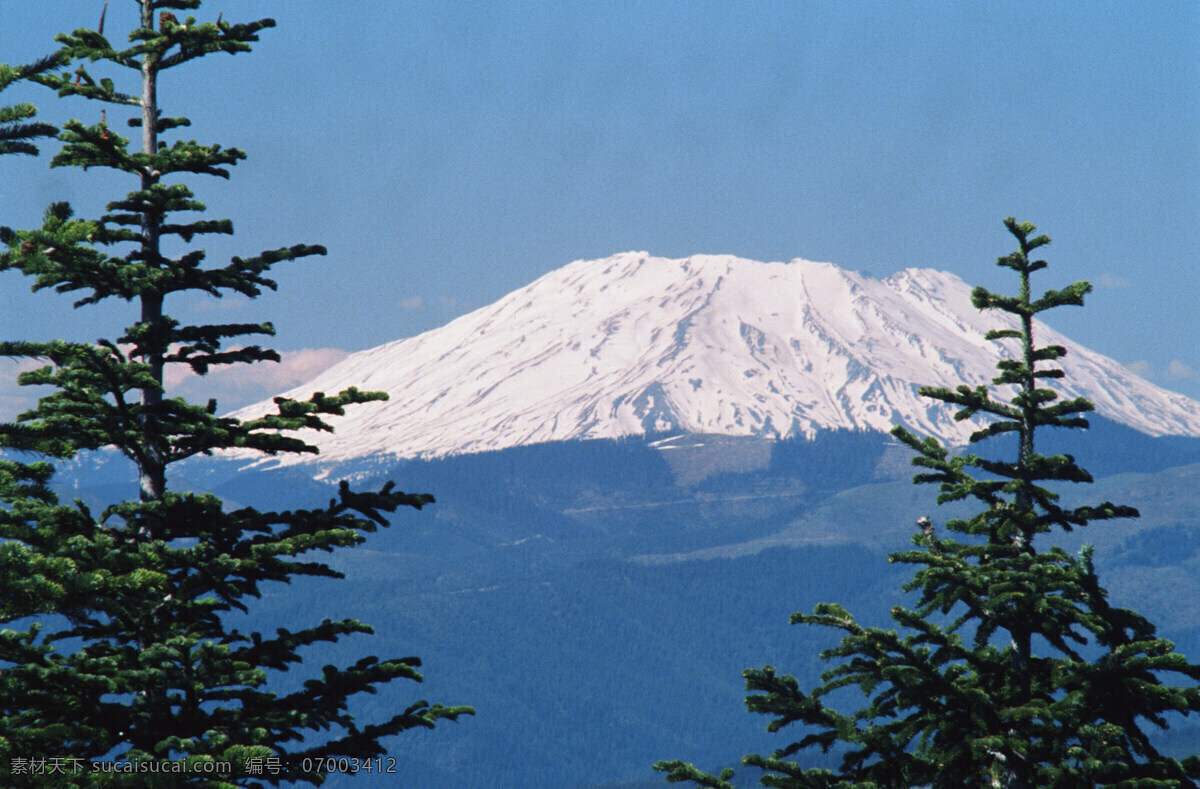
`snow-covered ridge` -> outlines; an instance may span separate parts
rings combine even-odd
[[[970,304],[970,287],[951,273],[909,268],[881,281],[818,262],[763,263],[729,256],[696,256],[675,261],[632,251],[605,259],[573,262],[486,306],[433,331],[353,354],[286,396],[306,399],[314,390],[332,393],[351,386],[389,392],[390,401],[358,406],[334,421],[336,433],[305,436],[321,449],[320,460],[336,462],[379,453],[408,457],[487,451],[530,443],[612,437],[663,431],[782,437],[835,427],[886,431],[897,422],[950,443],[963,443],[974,426],[953,421],[951,412],[916,393],[921,385],[987,384],[1004,347],[983,337],[1009,317],[999,312],[980,313]],[[1200,435],[1200,403],[1148,383],[1110,359],[1075,344],[1038,323],[1037,343],[1067,346],[1062,395],[1089,397],[1099,414],[1149,434]],[[235,414],[249,418],[272,409],[263,402]]]

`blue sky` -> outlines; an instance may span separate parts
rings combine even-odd
[[[1057,329],[1168,387],[1200,398],[1200,353],[1195,315],[1200,300],[1200,4],[1189,2],[657,2],[331,3],[306,0],[252,0],[201,7],[199,18],[277,19],[253,54],[214,58],[164,78],[159,97],[166,114],[192,117],[191,138],[243,148],[249,155],[230,181],[192,184],[213,215],[231,217],[238,234],[209,248],[211,261],[299,242],[325,244],[330,256],[277,269],[280,291],[261,300],[179,301],[174,313],[219,322],[271,319],[279,328],[276,346],[291,353],[283,370],[211,382],[230,407],[304,375],[339,355],[431,329],[573,260],[637,249],[663,256],[724,252],[762,260],[821,259],[878,277],[912,265],[943,269],[992,288],[1011,286],[994,260],[1012,248],[1000,220],[1009,215],[1034,222],[1054,238],[1044,288],[1088,278],[1098,287],[1086,308],[1050,317]],[[133,186],[100,176],[49,170],[47,157],[0,163],[0,223],[32,225],[50,200],[69,199],[84,216]],[[133,317],[123,304],[71,314],[67,298],[28,294],[19,275],[0,276],[0,337],[111,337]],[[102,1],[4,0],[0,15],[0,60],[17,64],[49,50],[54,32],[97,24]],[[3,103],[33,97],[47,120],[98,119],[99,107],[10,89]],[[134,9],[131,0],[111,0],[106,32],[126,31]],[[17,368],[0,361],[0,379]]]

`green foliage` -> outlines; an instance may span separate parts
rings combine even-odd
[[[1070,456],[1037,454],[1034,438],[1039,427],[1083,428],[1092,405],[1084,399],[1062,400],[1041,382],[1063,377],[1062,369],[1043,366],[1066,355],[1064,347],[1035,345],[1033,316],[1054,307],[1081,304],[1090,287],[1085,281],[1032,298],[1029,275],[1047,266],[1029,254],[1050,241],[1029,223],[1004,222],[1020,248],[997,262],[1019,275],[1019,293],[1011,298],[976,287],[971,297],[976,308],[1007,313],[1003,326],[987,336],[1008,343],[1015,357],[1000,361],[994,387],[922,388],[922,395],[956,406],[959,420],[985,415],[990,419],[970,437],[972,444],[999,433],[1016,433],[1019,448],[1015,460],[990,460],[971,453],[952,455],[933,438],[921,439],[899,426],[892,435],[916,451],[914,483],[937,483],[939,503],[973,500],[980,508],[972,517],[947,520],[942,528],[962,538],[939,537],[931,520],[921,519],[911,550],[892,553],[888,560],[917,568],[905,591],[918,593],[916,607],[891,609],[897,630],[862,627],[838,604],[820,604],[809,614],[794,614],[791,622],[841,630],[841,643],[821,654],[832,666],[822,676],[823,684],[808,692],[770,666],[745,671],[748,710],[770,716],[769,732],[800,723],[807,733],[769,756],[749,755],[743,761],[764,771],[763,786],[853,789],[892,787],[1195,787],[1200,785],[1200,756],[1177,760],[1157,751],[1149,730],[1167,728],[1170,715],[1200,712],[1200,667],[1188,662],[1138,613],[1112,606],[1097,577],[1090,546],[1074,557],[1053,546],[1039,553],[1034,542],[1058,528],[1067,531],[1101,520],[1137,517],[1137,510],[1107,502],[1068,509],[1049,485],[1093,480]],[[733,775],[712,776],[679,761],[654,765],[672,780],[724,788]],[[842,763],[838,771],[802,767],[796,757],[811,747],[838,754]],[[855,687],[867,702],[853,714],[840,713],[830,703]]]
[[[198,9],[198,0],[130,0],[140,7],[141,23],[123,48],[112,45],[99,28],[58,36],[62,48],[50,58],[23,69],[0,67],[0,89],[26,78],[68,96],[141,111],[128,124],[142,131],[139,150],[107,125],[67,121],[52,166],[113,169],[136,178],[138,188],[107,204],[107,214],[78,220],[66,203],[51,204],[37,230],[0,229],[0,268],[33,277],[33,288],[80,294],[76,308],[113,298],[138,305],[137,321],[117,338],[96,343],[0,341],[0,356],[41,359],[46,366],[20,374],[19,384],[51,386],[54,391],[11,424],[0,425],[0,447],[57,459],[102,448],[119,451],[137,465],[142,495],[94,514],[82,501],[61,502],[51,490],[52,464],[0,459],[0,634],[0,770],[5,786],[40,785],[44,778],[16,768],[13,759],[71,758],[161,762],[229,761],[232,773],[193,773],[181,782],[215,787],[324,781],[321,756],[371,757],[384,753],[383,738],[474,711],[417,701],[377,723],[360,725],[350,712],[351,699],[397,680],[421,681],[418,658],[363,658],[347,668],[328,666],[294,693],[273,692],[271,675],[296,668],[306,647],[372,629],[358,620],[325,621],[301,631],[241,632],[228,626],[228,614],[247,611],[268,585],[307,576],[342,577],[311,554],[357,545],[401,507],[423,508],[433,497],[397,491],[391,482],[372,492],[353,492],[345,482],[324,508],[275,512],[227,510],[216,496],[167,489],[167,468],[192,456],[231,448],[273,453],[317,451],[290,431],[331,429],[325,418],[386,394],[353,390],[296,401],[276,398],[276,413],[245,421],[218,416],[215,401],[200,406],[164,393],[166,365],[184,365],[202,376],[215,366],[280,360],[277,352],[255,345],[227,345],[249,335],[273,335],[271,324],[184,325],[163,311],[166,296],[185,291],[253,296],[276,286],[266,275],[276,263],[326,253],[319,245],[297,245],[207,268],[200,248],[168,256],[160,243],[172,235],[185,245],[207,234],[232,234],[231,221],[175,217],[205,211],[188,186],[163,179],[209,175],[226,178],[244,153],[218,145],[159,141],[158,134],[189,125],[186,118],[162,118],[156,97],[159,73],[211,53],[244,53],[273,20],[246,23],[179,21],[168,9]],[[31,105],[0,109],[0,153],[37,153],[30,140],[55,134],[53,126],[30,123]],[[144,785],[144,775],[84,772],[71,785]],[[136,93],[119,92],[113,79],[92,76],[96,66],[132,76],[141,86]],[[282,758],[289,771],[250,776],[246,761]]]
[[[51,124],[33,121],[37,110],[31,103],[20,103],[14,105],[0,106],[0,154],[18,154],[37,155],[38,149],[33,140],[54,136],[58,130]],[[34,79],[57,68],[65,61],[61,54],[56,54],[29,65],[16,68],[0,62],[0,93],[19,81]]]

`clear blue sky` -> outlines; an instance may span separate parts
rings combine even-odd
[[[1192,2],[559,2],[429,3],[254,0],[224,5],[212,0],[197,15],[239,21],[271,15],[278,22],[252,54],[217,58],[165,78],[159,97],[166,114],[191,116],[190,138],[244,148],[249,155],[230,181],[194,184],[213,215],[234,218],[237,236],[210,249],[211,260],[299,242],[326,244],[330,256],[279,269],[280,293],[254,303],[227,298],[217,321],[275,320],[279,349],[362,349],[438,326],[570,261],[637,249],[663,256],[724,252],[762,260],[816,259],[879,277],[912,265],[953,271],[972,283],[1008,287],[994,260],[1012,247],[999,221],[1009,214],[1035,223],[1054,238],[1045,288],[1086,277],[1098,286],[1087,308],[1050,320],[1073,339],[1135,367],[1159,384],[1200,398],[1200,4]],[[0,276],[0,337],[110,336],[133,317],[121,306],[69,315],[68,299],[25,295],[22,277]],[[86,215],[130,187],[96,194],[96,177],[47,170],[47,157],[0,163],[0,223],[33,224],[48,201],[68,198]],[[102,1],[0,0],[0,61],[25,62],[50,49],[54,32],[97,23]],[[98,119],[98,105],[58,103],[35,92],[48,120]],[[111,0],[106,33],[128,30],[134,3]],[[10,89],[4,104],[26,96]]]

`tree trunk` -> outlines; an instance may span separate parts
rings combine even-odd
[[[150,155],[157,150],[157,55],[148,52],[142,58],[142,152]],[[143,460],[139,468],[140,500],[145,501],[159,501],[165,496],[165,458],[151,428]],[[143,261],[148,265],[157,265],[160,254],[160,229],[162,217],[150,212],[144,212],[141,226]],[[163,315],[163,294],[150,292],[141,294],[141,322],[149,326],[161,323]],[[143,389],[142,399],[147,427],[151,427],[163,400],[161,390]],[[155,380],[162,385],[165,349],[155,348],[142,360],[150,365]],[[153,9],[150,0],[140,0],[142,27],[154,28]],[[141,175],[141,188],[146,191],[158,182],[159,174],[149,166]]]

